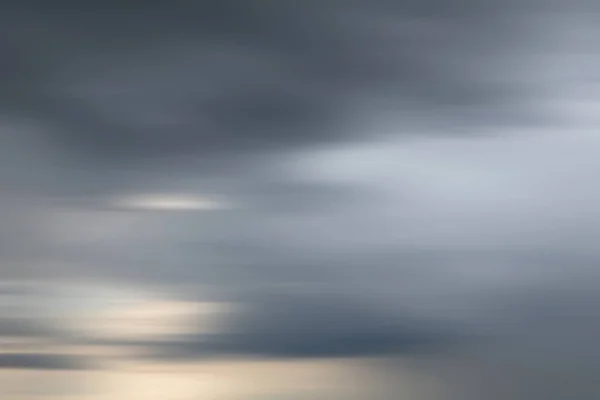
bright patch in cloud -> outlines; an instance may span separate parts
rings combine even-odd
[[[191,196],[169,195],[140,195],[123,198],[117,201],[117,206],[122,208],[144,210],[182,211],[201,210],[213,210],[229,208],[230,205],[220,200],[210,198]]]

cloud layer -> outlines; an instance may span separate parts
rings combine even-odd
[[[598,129],[598,9],[581,1],[565,5],[550,1],[494,2],[466,1],[450,5],[440,1],[276,2],[256,1],[175,2],[169,7],[108,2],[90,4],[87,12],[66,1],[33,7],[3,4],[0,73],[7,85],[0,96],[0,280],[92,281],[110,287],[121,284],[132,290],[166,292],[189,301],[216,301],[240,307],[225,319],[218,334],[194,333],[156,343],[122,341],[113,345],[148,348],[153,356],[200,358],[237,355],[289,358],[406,354],[417,350],[483,348],[482,360],[500,361],[499,349],[511,348],[514,362],[542,359],[542,353],[580,368],[577,359],[595,362],[597,283],[598,192],[594,184],[600,171]],[[0,337],[31,336],[96,345],[93,341],[60,330],[62,323],[36,321],[9,308],[0,318]],[[123,207],[124,199],[152,197],[222,199],[227,209],[177,210]],[[54,368],[54,360],[7,353],[0,361],[3,366]],[[480,382],[511,374],[508,367],[479,375]],[[72,311],[63,301],[57,308]]]

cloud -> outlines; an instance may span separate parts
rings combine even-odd
[[[270,152],[346,139],[359,134],[347,128],[364,120],[374,103],[384,103],[408,122],[416,110],[429,120],[456,121],[462,117],[487,120],[486,113],[505,115],[522,91],[508,80],[498,82],[492,60],[509,56],[522,57],[511,49],[514,36],[529,29],[525,18],[516,18],[527,11],[511,2],[466,2],[450,9],[437,0],[421,5],[411,1],[345,4],[341,2],[289,4],[257,1],[231,2],[182,2],[179,7],[145,7],[141,18],[138,7],[112,2],[96,3],[94,13],[76,13],[76,7],[11,9],[8,18],[21,23],[5,26],[12,39],[2,45],[11,63],[4,71],[14,86],[4,94],[7,111],[35,119],[53,128],[51,139],[81,158],[129,162],[152,157],[190,156],[208,158]],[[507,18],[513,23],[510,30],[505,27]]]
[[[150,344],[136,344],[145,347],[149,356],[167,359],[201,359],[209,357],[238,356],[252,356],[272,358],[341,358],[380,356],[399,354],[408,355],[442,351],[459,346],[467,337],[465,332],[458,331],[450,324],[429,321],[397,313],[386,312],[375,304],[370,305],[367,300],[335,293],[331,290],[311,291],[301,285],[299,289],[287,288],[277,291],[269,290],[241,303],[241,310],[222,319],[217,332],[213,334],[183,335],[180,339]]]
[[[51,10],[19,11],[12,29],[14,64],[4,69],[11,87],[1,95],[5,113],[36,119],[40,124],[2,132],[0,190],[2,268],[0,277],[67,278],[77,275],[167,288],[186,298],[217,297],[243,305],[218,335],[193,334],[165,344],[137,343],[155,356],[178,358],[241,355],[284,357],[376,356],[481,345],[470,335],[486,335],[514,349],[542,343],[548,352],[574,355],[592,347],[597,329],[593,311],[597,259],[598,195],[594,183],[598,174],[597,105],[594,95],[598,68],[583,66],[599,57],[585,37],[595,35],[595,17],[583,17],[574,6],[552,10],[551,3],[521,5],[468,2],[450,9],[437,2],[397,2],[381,8],[348,9],[334,2],[316,11],[307,6],[255,9],[256,2],[223,3],[195,2],[197,9],[150,9],[141,19],[135,6],[104,2],[85,18],[62,4]],[[163,192],[221,196],[240,207],[227,213],[133,213],[108,206],[114,197]],[[0,331],[29,332],[29,326],[0,324]],[[492,361],[496,346],[485,342]],[[534,315],[544,329],[533,326]]]
[[[2,353],[0,356],[0,369],[21,369],[44,370],[77,370],[88,369],[92,366],[86,359],[82,358],[58,354],[34,353]]]
[[[12,316],[7,317],[0,317],[0,338],[9,338],[24,339],[33,338],[37,339],[42,338],[56,338],[61,336],[60,332],[48,325],[32,318],[20,318]]]

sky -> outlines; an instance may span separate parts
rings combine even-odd
[[[71,2],[5,2],[0,5],[0,77],[0,284],[0,343],[0,380],[58,373],[68,390],[72,374],[83,374],[103,388],[132,387],[106,396],[139,396],[158,368],[168,382],[154,393],[169,398],[304,398],[350,398],[396,398],[408,390],[408,382],[425,380],[424,388],[444,387],[442,393],[418,389],[409,398],[500,398],[529,399],[598,398],[600,388],[592,380],[600,365],[595,339],[600,328],[597,312],[600,255],[593,240],[600,232],[599,193],[594,184],[600,170],[600,47],[600,8],[594,2],[541,0],[507,1],[358,1],[180,0],[154,5],[122,0],[75,4]],[[216,386],[177,390],[169,380],[196,376],[207,369],[219,370],[244,390],[220,392]],[[272,370],[285,375],[278,387],[268,378]],[[41,392],[21,392],[22,399],[41,399]],[[104,397],[82,389],[72,396]],[[71,398],[58,388],[53,398]],[[257,393],[246,384],[256,381]]]

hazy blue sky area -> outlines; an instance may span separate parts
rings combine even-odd
[[[166,400],[219,399],[597,400],[600,396],[600,311],[600,188],[600,3],[594,1],[522,0],[297,0],[47,1],[5,1],[0,4],[0,399]]]

